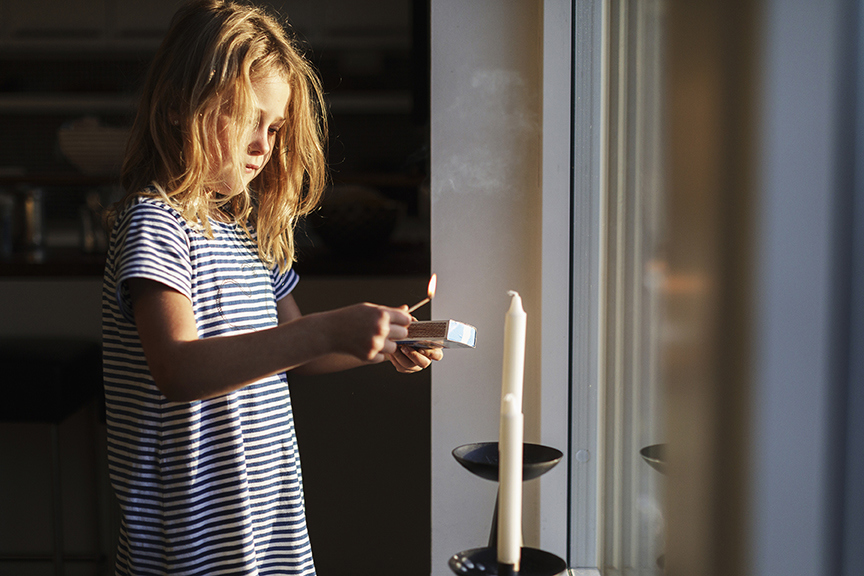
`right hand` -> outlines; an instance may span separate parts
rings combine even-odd
[[[329,332],[334,351],[346,353],[365,362],[381,362],[387,355],[395,353],[397,347],[395,341],[407,337],[407,328],[412,320],[411,316],[402,309],[363,303],[342,308],[326,313],[330,317]]]

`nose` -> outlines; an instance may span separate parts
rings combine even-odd
[[[252,139],[249,145],[248,150],[250,155],[266,155],[270,153],[271,146],[267,128],[257,129],[253,132]]]

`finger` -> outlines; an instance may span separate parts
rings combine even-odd
[[[406,312],[407,307],[402,306],[406,309],[396,308],[391,308],[387,309],[390,316],[390,323],[407,327],[412,321],[412,316]]]
[[[398,310],[403,310],[410,315],[412,323],[418,321],[416,317],[414,315],[407,312],[409,308],[408,304],[404,304],[398,308],[400,309]]]
[[[392,341],[402,340],[408,337],[408,332],[407,327],[392,324],[389,326],[389,330],[387,338]]]
[[[428,348],[421,351],[421,353],[432,361],[440,361],[443,357],[443,348]]]
[[[394,341],[389,339],[385,339],[379,353],[386,356],[394,354],[398,349],[398,345]]]
[[[390,357],[391,363],[401,372],[408,372],[415,371],[418,369],[405,355],[400,346]]]
[[[425,369],[431,364],[431,360],[425,355],[423,351],[404,346],[399,349],[405,356],[407,361],[421,369]]]

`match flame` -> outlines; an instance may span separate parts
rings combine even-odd
[[[430,300],[435,296],[437,284],[437,274],[433,273],[430,278],[427,290],[427,295]]]
[[[414,311],[420,307],[430,302],[433,298],[435,294],[437,282],[437,275],[433,273],[428,284],[427,293],[428,296],[419,302],[407,309],[407,312],[410,313]]]

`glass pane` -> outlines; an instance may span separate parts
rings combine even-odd
[[[598,167],[597,181],[574,182],[574,226],[587,226],[597,238],[579,245],[579,230],[574,251],[574,308],[578,317],[580,307],[595,308],[598,320],[594,331],[573,325],[574,359],[584,357],[584,339],[596,338],[596,374],[574,366],[573,444],[572,465],[571,547],[576,565],[598,567],[605,573],[662,574],[664,545],[663,504],[663,408],[659,383],[662,297],[668,287],[664,262],[661,120],[662,52],[662,1],[621,0],[605,4],[595,3],[591,13],[582,6],[582,15],[600,23],[600,32],[577,15],[575,75],[591,79],[587,87],[576,86],[574,110],[574,138],[577,145],[598,146],[599,160],[575,151],[576,179],[580,178],[580,157],[585,166]],[[596,446],[596,492],[574,485],[581,480],[590,486],[590,445]],[[596,441],[580,430],[589,414],[596,405]],[[579,525],[590,522],[590,506],[596,505],[596,541]],[[596,281],[580,285],[579,270],[593,273]],[[598,125],[602,126],[599,142],[588,132]],[[600,67],[600,74],[587,75],[583,66]],[[600,103],[587,111],[585,94]],[[599,286],[586,304],[584,290],[591,290]],[[590,395],[591,383],[596,382],[596,394]],[[586,254],[596,253],[596,266]],[[586,115],[600,122],[584,122]]]

